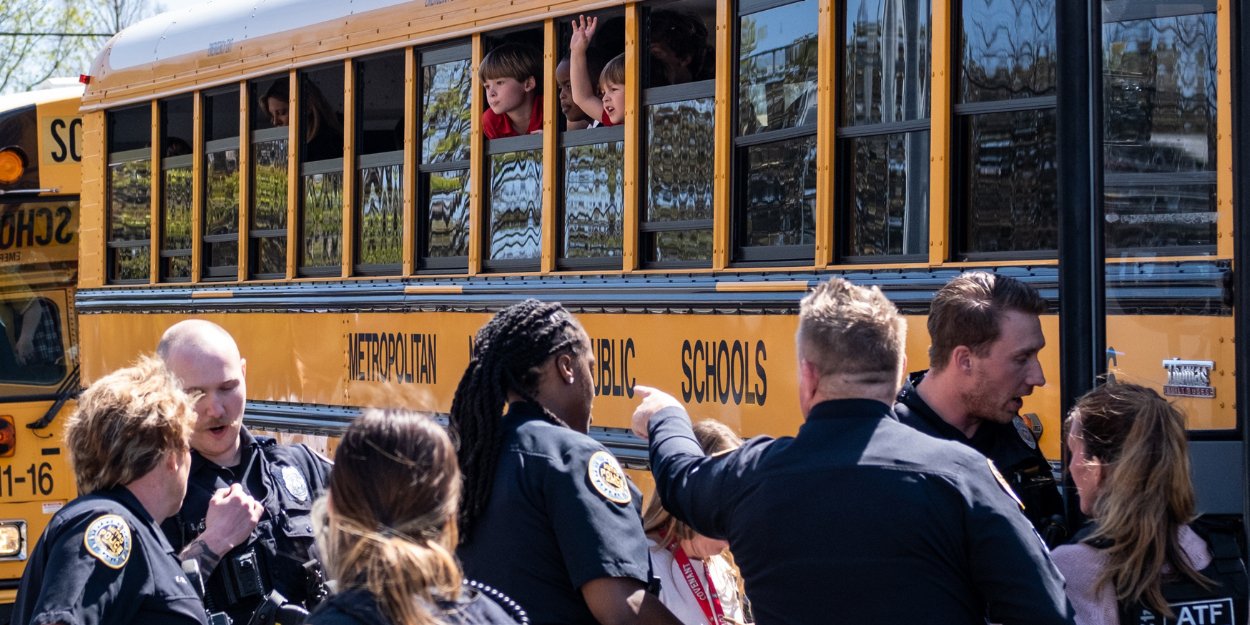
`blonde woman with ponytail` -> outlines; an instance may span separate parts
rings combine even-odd
[[[1183,414],[1154,391],[1134,384],[1112,383],[1097,388],[1079,399],[1069,415],[1070,471],[1080,497],[1080,508],[1093,522],[1067,545],[1055,549],[1053,559],[1067,580],[1067,593],[1076,611],[1077,625],[1135,625],[1139,623],[1194,622],[1247,623],[1247,596],[1244,566],[1231,536],[1195,531],[1196,510]],[[1214,621],[1212,609],[1223,614]]]
[[[456,519],[461,481],[455,451],[443,428],[427,417],[412,413],[368,411],[348,427],[337,449],[327,497],[319,503],[319,544],[336,593],[320,605],[307,621],[311,625],[385,624],[390,625],[512,625],[529,622],[519,607],[508,598],[490,588],[464,580],[453,551],[458,539]]]

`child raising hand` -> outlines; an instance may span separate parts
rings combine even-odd
[[[592,85],[587,60],[587,51],[597,26],[597,18],[583,15],[572,21],[573,31],[570,42],[570,81],[574,103],[590,118],[599,120],[604,126],[618,125],[623,122],[625,94],[624,75],[624,55],[619,55],[608,62],[598,79],[598,95]]]

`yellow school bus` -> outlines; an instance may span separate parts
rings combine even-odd
[[[7,623],[27,555],[53,514],[76,493],[61,435],[79,387],[74,298],[77,277],[79,201],[82,145],[81,86],[0,96],[0,622]]]
[[[809,286],[834,275],[881,287],[908,316],[910,368],[926,367],[928,303],[936,289],[962,271],[983,268],[1036,285],[1053,307],[1042,319],[1049,346],[1041,353],[1048,384],[1026,399],[1024,412],[1058,471],[1062,454],[1061,351],[1103,357],[1110,374],[1144,383],[1173,398],[1189,415],[1204,510],[1241,513],[1245,481],[1231,289],[1237,210],[1235,60],[1243,36],[1228,5],[1215,0],[1104,2],[1101,48],[1102,129],[1089,139],[1102,149],[1103,234],[1061,227],[1058,133],[1071,111],[1057,96],[1060,67],[1055,0],[597,0],[582,2],[449,0],[342,2],[312,0],[300,3],[217,3],[174,11],[123,31],[99,54],[83,98],[83,203],[77,308],[84,384],[150,350],[168,324],[192,316],[214,320],[234,333],[248,362],[249,422],[254,428],[330,438],[364,406],[384,405],[447,413],[475,331],[498,309],[527,297],[560,301],[576,312],[594,340],[598,394],[592,431],[632,467],[645,467],[645,449],[627,431],[634,382],[657,386],[677,395],[695,416],[720,418],[745,435],[793,433],[800,423],[793,337],[798,300]],[[582,12],[599,17],[593,47],[601,58],[624,54],[627,92],[623,124],[581,129],[557,99],[557,68],[569,52],[570,21]],[[536,57],[541,133],[488,140],[481,129],[485,98],[477,68],[490,51],[506,43],[527,46]],[[1106,248],[1105,284],[1092,293],[1106,308],[1106,339],[1060,332],[1061,242],[1075,239]]]

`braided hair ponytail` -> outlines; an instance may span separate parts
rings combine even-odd
[[[584,349],[581,326],[560,304],[530,299],[502,310],[477,333],[469,363],[455,393],[450,412],[450,427],[464,481],[460,513],[461,538],[470,536],[488,501],[502,443],[499,424],[510,392],[534,404],[542,365],[551,357],[564,353],[580,354]],[[568,427],[560,418],[543,407],[544,417],[552,423]]]

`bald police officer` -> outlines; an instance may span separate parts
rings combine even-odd
[[[983,272],[968,272],[953,279],[935,294],[928,319],[930,370],[913,374],[899,395],[895,410],[902,422],[935,437],[960,442],[984,454],[995,463],[1021,501],[1026,515],[1051,547],[1061,544],[1066,536],[1062,501],[1049,463],[1040,450],[1037,439],[1019,416],[1024,397],[1046,383],[1038,355],[1046,343],[1038,316],[1046,310],[1045,302],[1033,287],[1009,277]]]
[[[963,445],[927,436],[897,422],[891,408],[904,374],[905,323],[879,289],[865,289],[836,278],[815,288],[801,303],[798,334],[799,402],[806,421],[794,438],[756,438],[727,454],[705,458],[696,442],[687,413],[673,397],[653,389],[638,388],[644,399],[632,418],[635,433],[650,437],[650,456],[658,493],[667,509],[702,535],[727,539],[741,570],[759,624],[900,623],[984,624],[991,613],[997,623],[1063,625],[1073,623],[1062,580],[1044,547],[985,458]]]
[[[321,567],[312,554],[314,539],[311,515],[313,501],[326,490],[330,464],[303,445],[278,445],[272,438],[252,436],[242,424],[246,398],[246,365],[233,338],[221,327],[204,320],[186,320],[168,328],[157,347],[160,356],[188,390],[202,394],[196,405],[197,419],[191,441],[193,452],[187,497],[179,513],[161,525],[173,546],[182,550],[182,559],[196,559],[208,580],[205,601],[211,612],[224,612],[238,625],[246,624],[259,607],[288,602],[309,609],[324,595]]]

